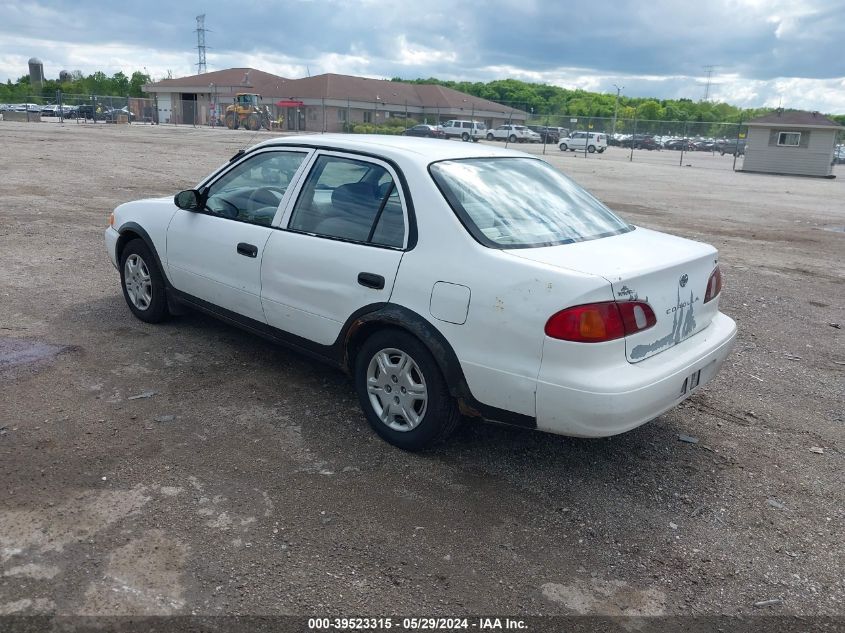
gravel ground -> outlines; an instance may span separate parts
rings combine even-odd
[[[845,275],[845,169],[835,181],[733,173],[728,156],[692,155],[682,168],[674,151],[634,156],[617,148],[590,158],[548,149],[548,159],[633,223],[709,242],[720,248],[725,284],[721,308],[739,323],[738,343],[717,380],[679,407],[631,433],[607,439],[583,441],[468,421],[446,447],[422,455],[406,454],[380,441],[367,427],[346,376],[204,316],[189,315],[155,327],[132,318],[102,244],[108,211],[121,202],[186,189],[242,146],[266,138],[266,134],[196,128],[0,123],[0,614],[610,614],[762,614],[845,615],[845,480],[843,476]]]

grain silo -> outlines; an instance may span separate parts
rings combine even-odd
[[[43,86],[44,76],[43,63],[37,58],[34,57],[29,59],[28,65],[29,69],[30,82],[32,87],[39,89]]]

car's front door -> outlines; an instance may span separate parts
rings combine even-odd
[[[310,152],[273,149],[250,154],[216,177],[202,189],[206,207],[199,211],[179,210],[172,219],[167,231],[167,258],[173,286],[186,294],[260,322],[266,322],[260,300],[260,270],[265,244],[274,230],[271,225],[283,200],[287,200],[287,189]]]
[[[337,152],[319,152],[314,160],[308,175],[302,182],[294,205],[282,222],[282,229],[273,233],[266,245],[261,276],[263,310],[270,325],[323,345],[333,344],[349,316],[363,307],[389,300],[400,261],[408,243],[409,227],[406,199],[392,167],[375,159],[345,155]]]

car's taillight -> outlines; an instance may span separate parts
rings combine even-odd
[[[719,266],[716,267],[709,277],[706,290],[704,301],[706,303],[717,297],[720,293],[722,288],[722,278]]]
[[[649,328],[656,324],[656,318],[652,309],[647,303],[638,301],[630,302],[616,302],[612,301],[581,305],[565,309],[553,315],[547,322],[545,328],[546,335],[557,339],[578,342],[602,342],[617,339]]]

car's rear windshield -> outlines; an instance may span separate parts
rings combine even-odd
[[[541,160],[529,158],[471,158],[437,162],[430,165],[430,171],[437,185],[466,228],[481,243],[492,248],[522,248],[547,246],[594,239],[630,231],[634,229],[595,198],[560,172]]]

